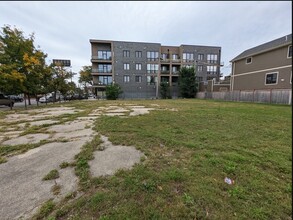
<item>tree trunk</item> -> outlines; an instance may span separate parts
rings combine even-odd
[[[28,92],[28,104],[31,105],[30,94]]]
[[[26,97],[26,93],[24,93],[24,97],[25,105],[25,109],[27,109],[27,102]]]

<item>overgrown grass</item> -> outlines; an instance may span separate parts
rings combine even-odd
[[[100,116],[95,123],[95,129],[101,134],[108,136],[110,141],[115,144],[132,145],[141,150],[147,157],[130,171],[121,170],[113,176],[92,178],[89,172],[88,160],[92,159],[94,151],[98,149],[100,142],[98,137],[83,147],[81,153],[76,156],[76,166],[75,171],[80,180],[84,195],[73,200],[65,200],[40,216],[45,219],[45,215],[52,219],[205,219],[292,219],[292,114],[290,106],[243,103],[223,102],[204,100],[140,100],[134,101],[71,102],[66,105],[84,109],[93,109],[106,104],[117,105],[130,103],[149,107],[153,104],[159,104],[161,110],[151,111],[150,114],[126,118]],[[234,184],[229,185],[224,182],[225,176],[234,180]],[[175,111],[162,110],[166,108],[179,110]]]

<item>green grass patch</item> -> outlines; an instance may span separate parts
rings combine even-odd
[[[55,203],[51,200],[49,200],[43,204],[37,213],[32,219],[35,220],[39,220],[43,219],[51,213],[55,206]]]
[[[54,169],[55,170],[51,170],[46,176],[44,176],[42,180],[51,180],[59,178],[59,174],[58,170]]]
[[[69,195],[60,203],[51,209],[46,216],[55,219],[292,219],[292,110],[290,106],[226,102],[222,102],[210,100],[180,99],[176,100],[133,100],[73,102],[64,103],[65,106],[86,110],[82,113],[78,113],[63,120],[72,120],[78,116],[84,116],[94,109],[103,106],[111,105],[126,106],[126,104],[143,105],[147,107],[153,107],[157,109],[149,114],[126,118],[102,116],[96,120],[94,129],[101,134],[107,136],[112,143],[121,145],[134,146],[145,154],[144,159],[130,170],[120,170],[113,176],[108,176],[92,178],[89,171],[88,161],[93,159],[93,152],[99,148],[101,142],[99,137],[86,144],[75,158],[75,171],[80,181],[80,185],[83,192],[82,196]],[[235,181],[231,186],[224,182],[226,176]],[[179,111],[169,111],[164,109],[175,109]],[[160,106],[151,106],[156,103]]]

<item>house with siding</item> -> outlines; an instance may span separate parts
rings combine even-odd
[[[246,50],[240,54],[230,61],[232,64],[232,71],[230,83],[230,87],[231,91],[256,90],[286,89],[292,89],[292,34],[290,34],[285,36]]]

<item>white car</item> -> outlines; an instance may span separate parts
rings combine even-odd
[[[48,102],[52,102],[53,100],[53,96],[50,92],[49,94],[47,94],[39,99],[39,102],[44,103]]]

